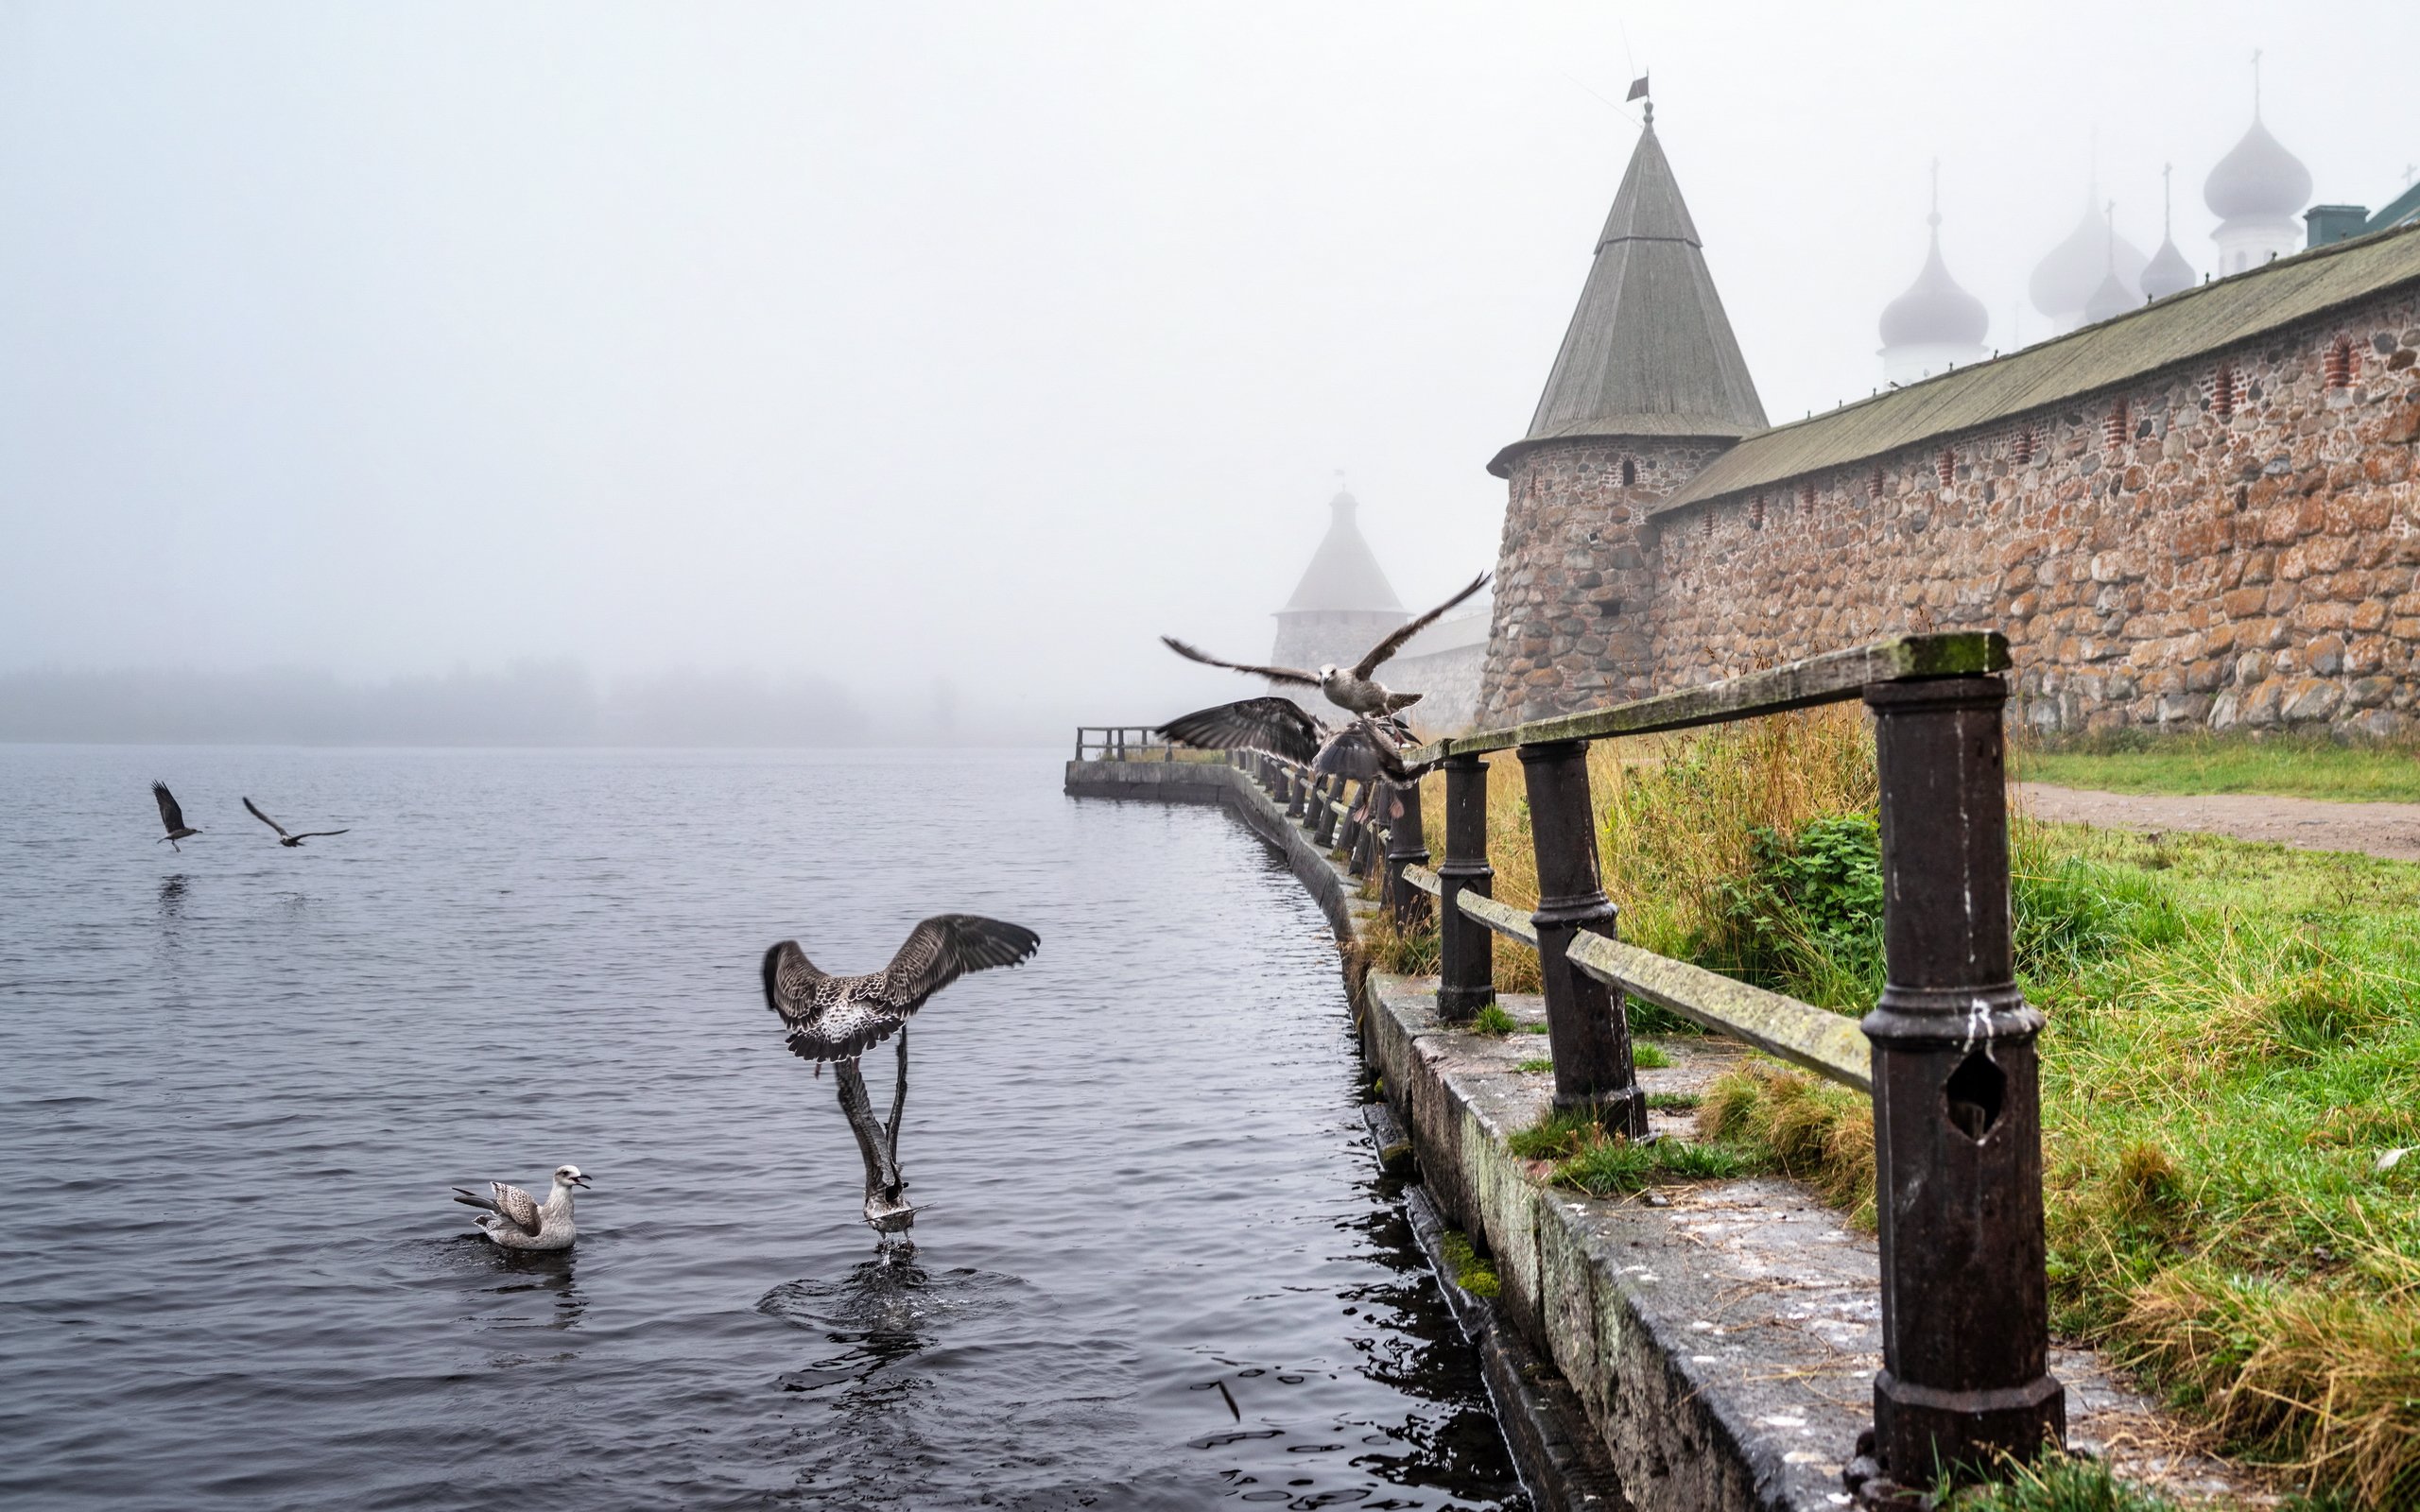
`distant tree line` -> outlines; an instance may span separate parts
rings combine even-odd
[[[499,670],[350,681],[324,671],[280,668],[237,673],[151,670],[101,672],[41,670],[0,673],[0,741],[123,743],[473,746],[832,746],[867,740],[869,720],[839,686],[822,679],[731,672],[676,672],[599,682],[577,662],[522,662]]]

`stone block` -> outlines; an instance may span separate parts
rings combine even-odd
[[[2336,683],[2314,678],[2307,678],[2292,684],[2284,696],[2279,708],[2279,717],[2288,723],[2304,724],[2324,721],[2334,713],[2342,701],[2344,692]]]

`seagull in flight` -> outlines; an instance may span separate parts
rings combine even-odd
[[[1484,587],[1492,575],[1484,572],[1442,604],[1391,632],[1349,669],[1324,663],[1315,672],[1301,669],[1237,663],[1217,659],[1174,637],[1162,636],[1163,643],[1179,655],[1195,662],[1257,676],[1281,684],[1317,688],[1334,704],[1353,713],[1374,717],[1392,713],[1421,699],[1422,694],[1394,692],[1374,679],[1376,669],[1400,650],[1411,638]]]
[[[202,831],[186,825],[179,803],[164,782],[154,780],[151,788],[166,833],[161,838],[172,845],[172,849],[181,853],[180,840],[200,834]]]
[[[1375,719],[1363,715],[1333,728],[1318,720],[1288,697],[1270,696],[1216,706],[1176,717],[1156,731],[1173,742],[1202,748],[1259,750],[1307,765],[1320,775],[1341,775],[1357,782],[1382,781],[1401,784],[1415,781],[1426,767],[1415,769],[1403,760],[1403,747],[1410,742],[1410,732],[1395,715]]]
[[[835,1062],[840,1105],[856,1134],[866,1169],[864,1218],[881,1235],[898,1234],[911,1226],[915,1210],[904,1197],[905,1179],[898,1167],[897,1139],[907,1089],[907,1021],[937,992],[967,972],[1023,964],[1038,950],[1039,936],[1021,926],[975,915],[945,914],[919,921],[885,970],[847,977],[825,972],[808,959],[794,939],[782,941],[766,951],[761,969],[766,1004],[785,1023],[787,1049],[817,1066]],[[898,1074],[889,1124],[876,1120],[858,1064],[861,1054],[897,1033]]]
[[[456,1188],[455,1202],[485,1211],[475,1222],[494,1244],[508,1249],[538,1251],[561,1250],[570,1247],[576,1236],[573,1205],[573,1188],[588,1189],[591,1184],[577,1165],[565,1164],[554,1169],[550,1193],[543,1204],[519,1187],[498,1182],[489,1182],[489,1196],[479,1196],[467,1189]]]
[[[266,814],[246,796],[243,802],[248,811],[278,833],[282,847],[298,848],[308,838],[334,836],[349,833],[349,829],[328,832],[306,832],[300,833],[289,833],[284,827]]]

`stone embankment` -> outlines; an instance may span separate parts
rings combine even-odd
[[[1841,1474],[1873,1416],[1872,1379],[1881,1361],[1876,1241],[1791,1182],[1769,1178],[1697,1183],[1638,1197],[1598,1199],[1543,1184],[1542,1168],[1511,1153],[1509,1136],[1533,1124],[1551,1105],[1551,1076],[1519,1069],[1546,1041],[1526,1032],[1496,1038],[1446,1028],[1436,1016],[1434,980],[1357,971],[1351,951],[1346,965],[1364,1052],[1417,1158],[1424,1203],[1492,1258],[1501,1289],[1493,1306],[1463,1297],[1514,1452],[1547,1506],[1699,1512],[1737,1508],[1829,1512],[1847,1503]],[[1202,763],[1077,762],[1066,768],[1070,795],[1220,805],[1283,854],[1347,943],[1376,910],[1347,874],[1237,768]],[[2070,1446],[2110,1455],[2125,1474],[2192,1495],[2238,1494],[2246,1488],[2227,1467],[2173,1450],[2190,1437],[2083,1350],[2054,1349],[2053,1369],[2067,1387]],[[1648,1093],[1700,1091],[1742,1053],[1725,1041],[1679,1037],[1660,1043],[1674,1064],[1639,1074]],[[1539,1000],[1506,996],[1501,1005],[1524,1024],[1544,1022]],[[1685,1133],[1685,1121],[1659,1114],[1656,1132]]]

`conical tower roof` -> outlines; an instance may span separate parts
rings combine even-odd
[[[1703,255],[1702,244],[1649,116],[1597,245],[1594,263],[1528,433],[1528,440],[1593,436],[1738,437],[1767,428],[1767,421]]]
[[[1358,502],[1348,492],[1340,490],[1330,502],[1332,520],[1328,530],[1282,612],[1315,610],[1355,610],[1402,613],[1403,607],[1356,522]]]

